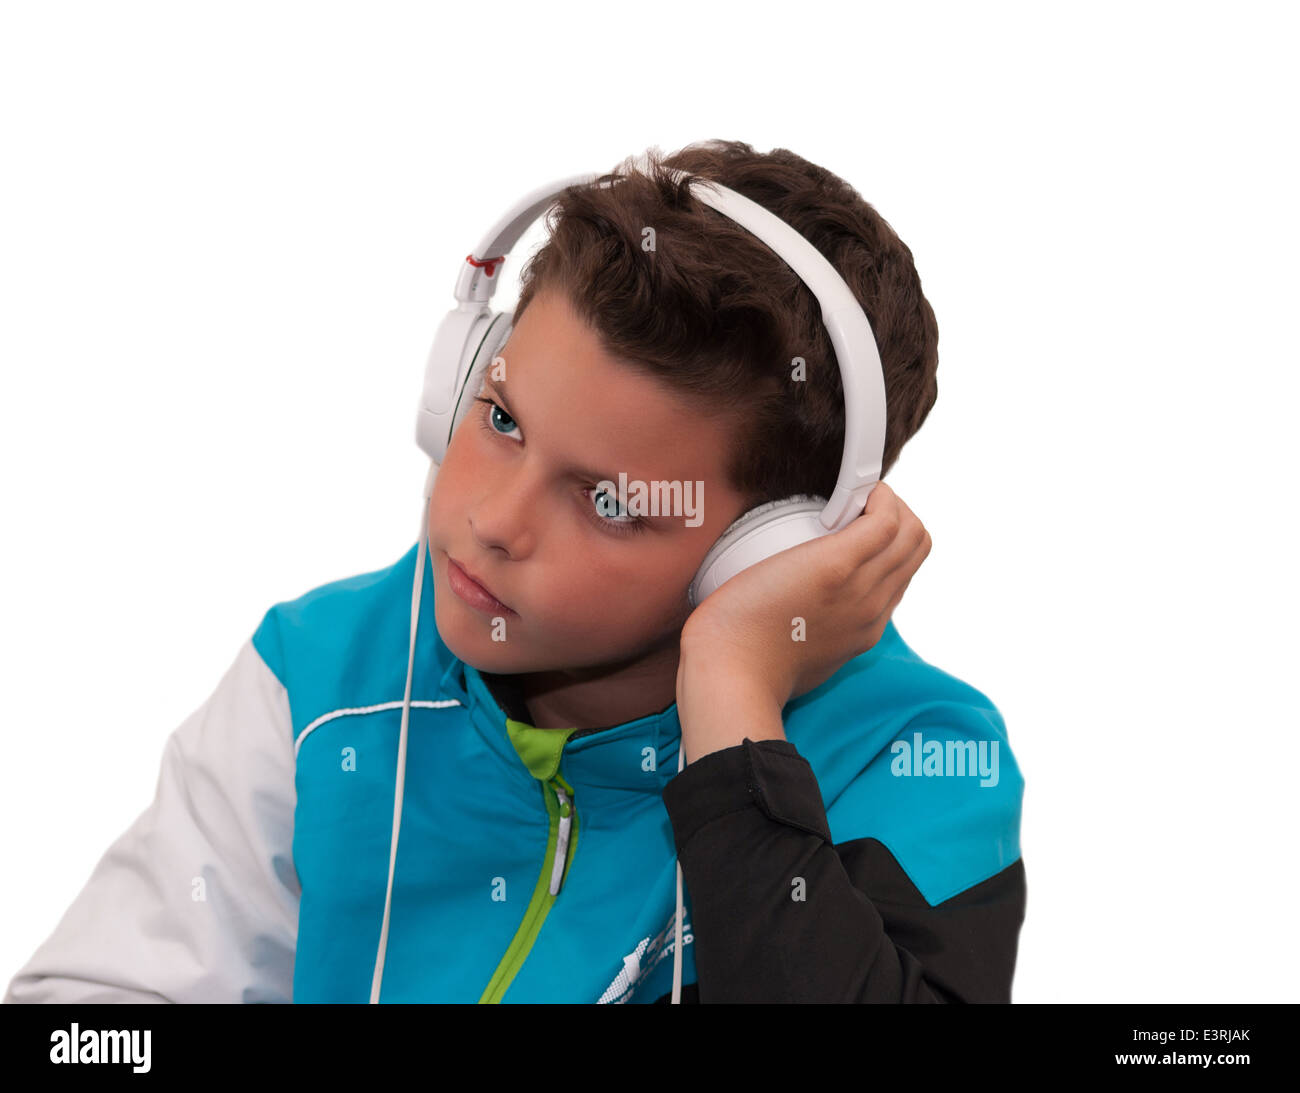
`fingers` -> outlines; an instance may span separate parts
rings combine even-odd
[[[849,537],[845,544],[853,553],[852,561],[855,566],[864,565],[881,555],[890,552],[901,539],[905,554],[910,553],[926,533],[920,521],[906,504],[886,482],[878,481],[873,488],[863,513],[841,531]],[[891,560],[896,565],[897,557]]]
[[[928,531],[917,517],[904,505],[906,513],[899,533],[891,546],[894,550],[887,556],[896,562],[888,572],[891,576],[896,569],[907,567],[912,574],[919,568],[932,549],[932,540]]]
[[[825,541],[826,548],[835,552],[835,562],[828,570],[828,579],[834,588],[850,581],[865,590],[885,586],[911,577],[931,550],[929,533],[907,504],[885,482],[877,482],[871,491],[863,514]]]
[[[904,597],[913,577],[929,552],[930,544],[927,532],[916,550],[902,559],[895,567],[888,572],[880,583],[871,587],[869,594],[877,594],[884,590],[893,589],[883,609],[873,616],[871,626],[867,633],[868,643],[862,651],[867,651],[878,642],[894,613]]]
[[[869,516],[866,512],[853,524],[875,524],[875,528],[867,528],[855,546],[863,552],[854,576],[866,592],[898,586],[898,598],[931,551],[932,541],[928,531],[904,501],[890,489]],[[873,499],[884,483],[878,483],[872,494]]]
[[[846,538],[845,545],[851,549],[853,556],[851,560],[855,566],[863,564],[887,548],[899,532],[901,502],[890,487],[882,481],[878,481],[869,495],[863,512],[838,533]]]
[[[920,536],[915,538],[901,534],[890,549],[876,559],[869,567],[865,567],[857,576],[865,595],[870,596],[893,590],[885,615],[890,614],[928,554],[930,547],[928,534],[922,528]]]

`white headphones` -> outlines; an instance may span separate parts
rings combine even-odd
[[[698,199],[744,226],[787,262],[816,296],[840,366],[845,404],[845,442],[837,481],[830,500],[806,493],[756,506],[731,524],[707,554],[689,589],[690,603],[696,606],[730,577],[772,555],[842,528],[862,513],[882,468],[886,423],[885,385],[878,349],[866,314],[831,263],[795,229],[759,204],[715,182],[694,176],[691,190]],[[511,332],[511,316],[488,307],[500,279],[496,274],[521,236],[568,186],[594,183],[600,176],[589,173],[560,180],[528,193],[493,226],[462,266],[454,289],[457,306],[442,319],[429,354],[416,426],[416,441],[432,462],[425,488],[427,499],[454,430],[469,411],[485,370],[497,355]],[[680,182],[687,172],[672,170],[671,175]]]

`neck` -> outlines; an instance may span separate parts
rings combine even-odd
[[[559,669],[492,678],[508,699],[501,704],[509,710],[511,704],[523,705],[528,723],[540,728],[607,728],[663,711],[676,701],[676,682],[680,650],[676,634],[668,644],[629,661],[578,669]]]

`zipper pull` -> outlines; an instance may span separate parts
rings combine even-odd
[[[553,786],[560,803],[560,815],[555,856],[549,892],[553,897],[558,893],[566,862],[572,819],[572,803],[560,786]]]

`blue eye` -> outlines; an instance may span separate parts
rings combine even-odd
[[[621,511],[616,495],[608,490],[593,487],[586,491],[593,495],[593,500],[597,513],[611,520],[620,521],[633,518],[629,512]],[[601,500],[602,496],[606,500]]]
[[[621,510],[616,497],[610,491],[596,487],[592,487],[582,492],[593,495],[594,506],[590,511],[592,521],[600,528],[618,533],[639,532],[648,526],[643,518]],[[610,500],[597,500],[602,495]],[[607,515],[614,510],[615,516]]]
[[[506,436],[511,439],[517,439],[509,436],[509,429],[519,429],[514,421],[504,409],[492,399],[477,397],[474,401],[486,404],[489,408],[484,415],[484,426],[487,430],[495,435]]]

